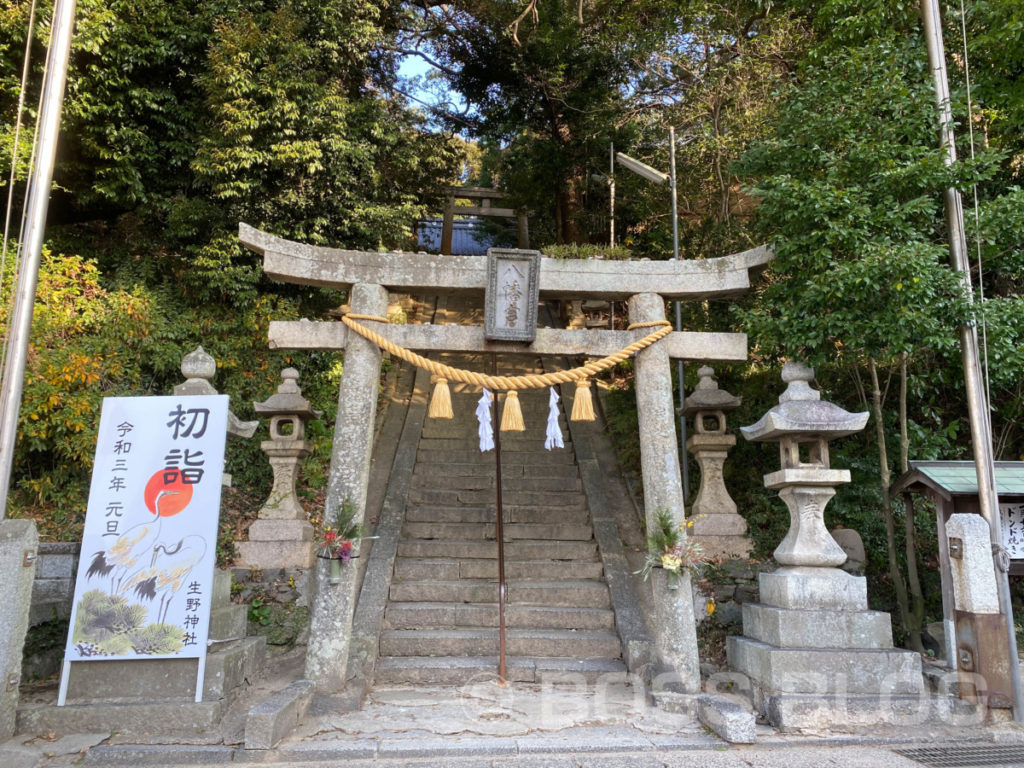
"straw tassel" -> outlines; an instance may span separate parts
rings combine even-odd
[[[500,429],[503,431],[525,431],[525,426],[517,391],[512,390],[507,393],[501,419]]]
[[[591,389],[590,390],[591,382],[589,379],[581,379],[577,383],[571,416],[571,421],[595,421],[595,414],[593,404]]]
[[[452,419],[454,415],[452,406],[450,389],[446,378],[436,376],[432,376],[431,379],[435,386],[432,398],[429,406],[428,415],[429,418],[437,418]]]

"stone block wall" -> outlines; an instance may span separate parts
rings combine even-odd
[[[704,606],[712,596],[715,602],[715,619],[721,624],[739,624],[742,620],[742,604],[757,602],[759,598],[758,575],[763,571],[771,571],[778,567],[773,561],[768,563],[757,563],[742,559],[723,561],[695,580],[697,586],[704,598]],[[696,614],[701,620],[708,615],[706,607],[701,611],[699,605]]]
[[[55,619],[66,619],[70,617],[81,543],[73,542],[40,542],[32,595],[32,605],[30,615],[30,627]]]
[[[255,597],[282,604],[294,604],[298,606],[308,606],[310,595],[310,570],[291,568],[252,569],[241,567],[231,569],[234,582],[234,602],[249,604]]]

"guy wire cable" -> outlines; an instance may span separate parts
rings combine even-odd
[[[6,264],[11,216],[13,208],[14,185],[20,144],[20,134],[31,59],[31,46],[33,37],[36,6],[36,0],[32,0],[27,30],[23,69],[15,122],[15,129],[12,146],[11,166],[3,232],[2,252],[0,252],[0,280],[6,273]],[[0,350],[0,377],[2,377],[7,348],[7,336],[5,328],[4,341]],[[29,169],[34,163],[36,142],[38,137],[38,126],[34,136],[30,156]],[[20,254],[21,243],[24,230],[24,208],[19,230],[17,259]],[[12,306],[15,294],[14,287],[16,280],[11,280],[12,289],[8,302],[8,318],[12,313]],[[17,274],[17,260],[14,273]]]

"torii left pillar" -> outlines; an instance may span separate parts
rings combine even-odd
[[[339,394],[331,463],[325,505],[325,524],[332,524],[346,499],[355,506],[355,522],[362,524],[364,518],[382,353],[376,345],[352,333],[346,345],[343,373]],[[341,583],[331,584],[329,561],[320,559],[317,563],[309,643],[306,656],[305,676],[316,683],[318,690],[329,693],[341,692],[346,681],[353,618],[358,594],[357,569],[353,563],[341,568]],[[380,285],[363,283],[352,286],[350,297],[351,313],[381,316],[387,315],[388,290]]]

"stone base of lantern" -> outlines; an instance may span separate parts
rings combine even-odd
[[[313,540],[313,526],[306,520],[278,520],[262,519],[254,522],[249,529],[249,541],[236,543],[236,552],[239,559],[238,566],[255,569],[290,568],[310,569],[315,561],[315,546]]]
[[[890,616],[867,609],[866,580],[835,568],[785,567],[773,573],[759,575],[761,603],[743,605],[744,637],[728,637],[729,666],[749,677],[754,707],[778,729],[789,731],[846,725],[857,726],[919,722],[930,720],[932,705],[924,688],[919,655],[893,648]]]
[[[746,521],[737,513],[714,513],[695,517],[689,534],[701,545],[705,554],[711,557],[719,557],[727,559],[748,559],[752,550],[752,542],[747,534],[748,527]]]

